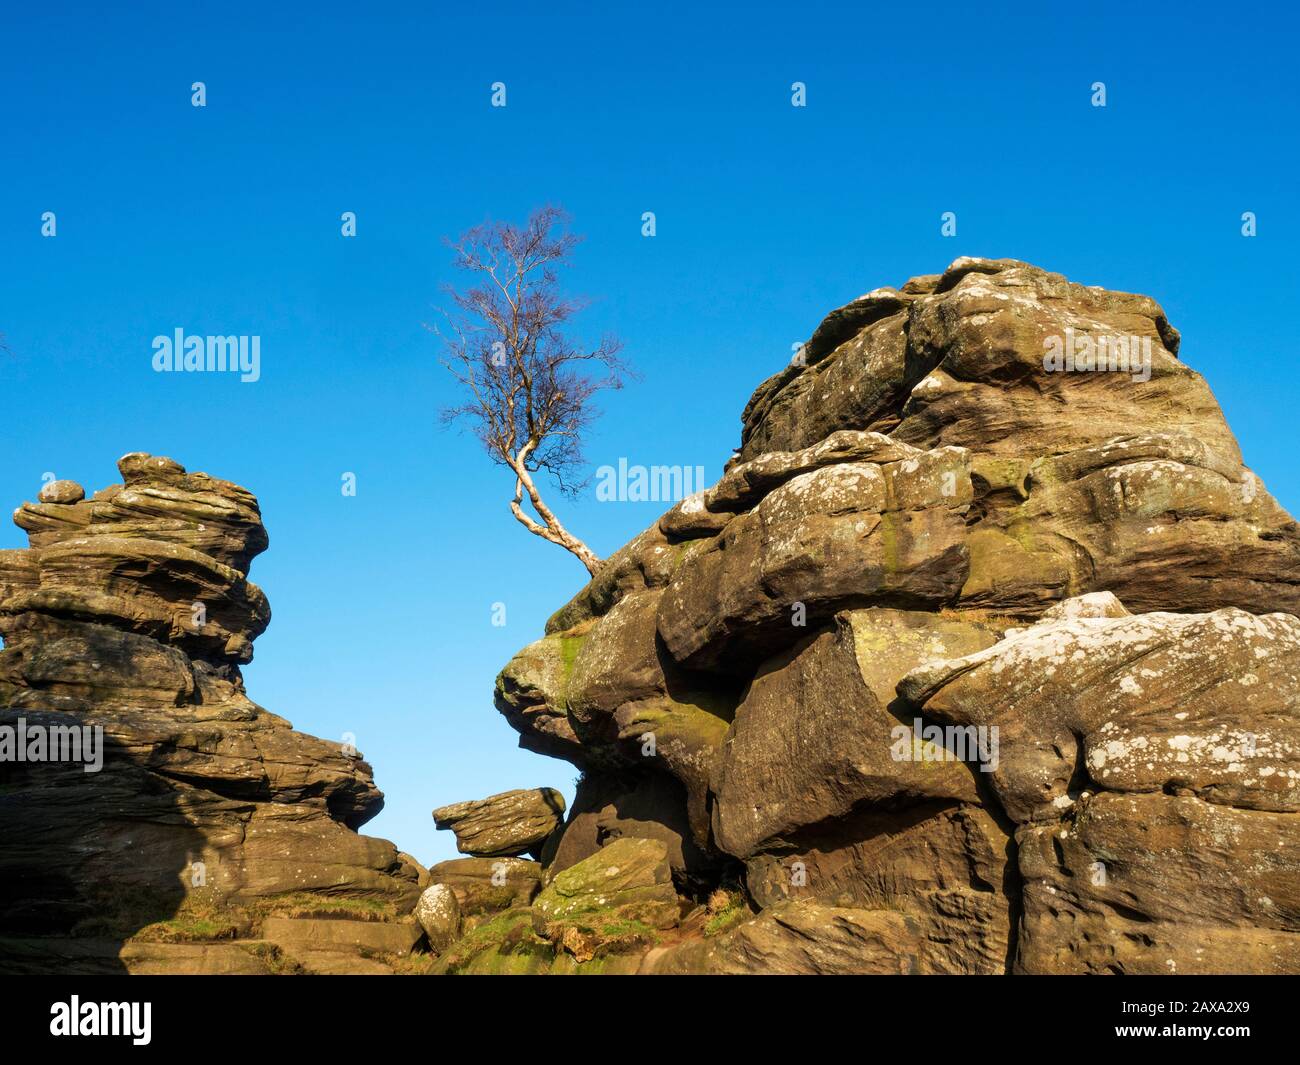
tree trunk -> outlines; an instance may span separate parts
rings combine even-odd
[[[517,520],[531,532],[570,551],[586,568],[593,578],[603,562],[586,544],[568,531],[544,502],[524,464],[525,455],[509,462],[517,477],[515,493],[510,503],[511,510]],[[540,524],[529,516],[522,507],[522,495],[526,491],[533,508],[545,524]]]

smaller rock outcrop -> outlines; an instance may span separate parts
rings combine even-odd
[[[549,788],[511,790],[482,799],[454,803],[434,810],[433,815],[437,829],[450,829],[456,834],[458,851],[478,857],[516,856],[535,851],[554,831],[563,819],[565,800],[559,791]]]
[[[123,481],[87,496],[78,483],[54,480],[13,515],[31,546],[0,554],[0,730],[101,735],[99,766],[64,760],[0,760],[0,971],[90,973],[391,972],[387,958],[407,957],[424,933],[410,917],[422,871],[387,841],[357,834],[384,805],[370,768],[354,747],[305,735],[249,698],[241,669],[271,617],[267,597],[247,575],[253,558],[269,545],[257,499],[244,487],[187,469],[169,458],[133,452],[118,462]]]

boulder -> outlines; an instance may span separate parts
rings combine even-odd
[[[456,894],[450,885],[442,883],[429,885],[422,893],[414,911],[414,917],[424,931],[430,948],[434,953],[441,953],[452,942],[459,937],[461,926],[461,913]]]
[[[421,927],[414,919],[398,922],[334,919],[329,920],[269,917],[263,922],[262,934],[264,939],[275,944],[288,952],[325,950],[337,952],[341,948],[361,948],[376,953],[402,956],[410,953],[423,935]]]
[[[495,912],[518,906],[527,906],[540,889],[541,865],[535,861],[506,857],[502,858],[474,858],[456,859],[435,864],[429,871],[429,880],[432,885],[444,884],[451,888],[456,897],[460,911],[466,917]]]
[[[478,857],[517,856],[535,850],[561,823],[565,806],[562,794],[552,788],[516,789],[483,799],[467,801],[440,807],[433,812],[436,828],[450,829],[456,834],[458,851]]]
[[[686,790],[670,776],[654,773],[644,776],[591,774],[579,780],[575,801],[564,828],[554,835],[541,856],[547,884],[555,875],[588,858],[612,840],[626,837],[656,839],[665,844],[674,883],[686,890],[713,882],[723,858],[713,849],[705,850],[696,844],[688,818]]]
[[[728,733],[715,774],[714,836],[720,848],[740,859],[787,841],[802,828],[844,815],[861,804],[896,807],[935,799],[978,802],[974,781],[966,767],[956,761],[896,760],[891,734],[900,723],[886,711],[864,679],[857,657],[855,631],[850,614],[841,614],[831,626],[761,665]]]
[[[67,505],[81,502],[85,497],[84,488],[76,482],[69,480],[57,480],[46,483],[41,489],[38,496],[40,503]]]
[[[997,732],[997,765],[987,776],[1004,809],[1018,822],[1056,816],[1087,789],[1146,792],[1177,788],[1215,803],[1283,812],[1300,811],[1300,719],[1294,697],[1300,680],[1300,618],[1280,613],[1258,616],[1231,608],[1204,614],[1155,613],[1049,621],[1013,632],[1003,641],[976,654],[919,667],[904,678],[898,689],[921,711],[956,728]]]
[[[641,945],[658,930],[676,926],[681,910],[672,883],[666,845],[660,840],[624,836],[609,843],[590,857],[557,874],[536,898],[531,909],[534,931],[583,960],[593,957],[597,948],[611,943]]]

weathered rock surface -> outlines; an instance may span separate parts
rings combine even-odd
[[[601,949],[651,946],[655,930],[674,927],[680,919],[680,906],[672,882],[666,845],[661,840],[627,837],[613,840],[590,857],[557,874],[534,901],[532,908],[533,931],[581,961],[588,961]]]
[[[119,463],[124,482],[85,499],[78,486],[56,481],[14,516],[29,535],[29,550],[0,551],[0,727],[103,729],[102,769],[86,773],[80,761],[0,762],[0,969],[39,970],[41,958],[64,971],[289,971],[295,964],[261,934],[263,924],[324,909],[334,916],[362,912],[380,925],[409,913],[418,896],[418,871],[390,843],[355,832],[383,806],[369,766],[355,751],[302,734],[248,698],[239,669],[271,617],[266,597],[247,577],[249,563],[268,543],[255,497],[239,486],[185,470],[170,459],[133,453]]]
[[[721,849],[739,858],[748,858],[760,849],[785,842],[801,828],[844,815],[861,804],[897,807],[931,800],[978,801],[972,777],[964,765],[956,762],[898,762],[892,756],[889,733],[899,722],[886,713],[865,681],[859,667],[850,615],[841,615],[835,624],[760,666],[726,739],[715,772],[714,836]]]
[[[605,843],[624,837],[657,839],[665,844],[674,882],[683,888],[702,888],[715,882],[724,856],[696,845],[688,816],[684,789],[675,779],[663,774],[633,776],[592,774],[579,780],[575,802],[564,827],[552,837],[541,856],[547,882],[560,872],[595,854]]]
[[[927,715],[955,725],[999,728],[999,764],[988,776],[1001,804],[1017,822],[1053,816],[1086,787],[1147,793],[1173,787],[1215,803],[1284,812],[1300,811],[1300,618],[1287,614],[1252,615],[1232,608],[1208,614],[1150,613],[1127,617],[1086,617],[1051,621],[1013,632],[997,645],[969,656],[919,667],[904,678],[898,690]]]
[[[914,929],[903,915],[891,911],[828,907],[813,903],[792,903],[774,907],[717,938],[698,940],[648,955],[644,971],[659,974],[764,975],[905,975],[915,972],[919,946]]]
[[[613,556],[497,678],[496,703],[527,748],[567,759],[585,771],[572,812],[541,852],[543,894],[508,911],[488,936],[450,945],[447,971],[903,973],[1300,972],[1300,829],[1300,529],[1248,469],[1205,381],[1179,359],[1180,336],[1151,298],[1089,287],[1011,260],[958,259],[947,271],[869,293],[827,316],[793,364],[762,384],[744,410],[740,449],[717,484],[680,502]],[[662,846],[684,917],[606,955],[589,917],[581,935],[547,928],[556,885],[635,839]],[[715,908],[731,892],[745,904]]]
[[[430,883],[448,885],[456,896],[460,910],[465,917],[504,910],[517,905],[527,906],[540,890],[541,868],[539,862],[513,858],[467,858],[447,861],[434,865],[429,871]]]
[[[565,801],[559,792],[549,787],[508,791],[479,800],[461,802],[434,809],[433,815],[437,829],[450,829],[456,834],[458,851],[478,857],[517,856],[535,850],[558,826],[564,817]]]
[[[414,916],[424,931],[430,949],[436,953],[440,953],[459,936],[462,923],[462,917],[457,897],[451,886],[444,883],[431,885],[423,891],[414,911]]]

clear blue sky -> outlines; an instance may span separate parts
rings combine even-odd
[[[588,449],[592,463],[703,464],[712,480],[738,440],[738,414],[754,386],[782,364],[828,310],[873,287],[940,270],[960,254],[1023,258],[1082,282],[1152,294],[1184,333],[1183,358],[1208,377],[1253,467],[1292,513],[1300,509],[1294,426],[1300,397],[1296,334],[1296,17],[1279,5],[1060,5],[734,4],[707,12],[683,6],[485,4],[464,15],[427,5],[172,5],[10,4],[5,6],[0,74],[0,323],[14,354],[0,359],[0,505],[34,498],[45,470],[96,488],[116,480],[115,459],[145,449],[249,487],[261,500],[272,546],[252,567],[275,612],[246,675],[251,696],[304,730],[333,739],[354,731],[389,802],[369,828],[429,863],[455,854],[452,837],[432,830],[431,807],[519,786],[572,786],[572,767],[522,752],[490,701],[495,672],[584,581],[577,561],[519,529],[505,509],[511,486],[468,437],[438,429],[436,411],[453,397],[428,332],[450,264],[440,240],[488,217],[519,219],[548,200],[568,208],[585,238],[569,284],[598,300],[578,324],[619,333],[644,380],[610,399]],[[151,338],[180,326],[192,333],[261,335],[262,381],[152,373]],[[596,503],[593,493],[560,513],[605,554],[656,519],[660,504]],[[341,212],[357,212],[357,238],[339,235]],[[492,82],[507,83],[508,107],[489,107]],[[957,212],[958,236],[940,237],[941,212]],[[1257,212],[1259,236],[1240,236],[1242,211]],[[191,82],[207,83],[207,108],[190,106]],[[640,236],[642,211],[657,212],[658,236]],[[807,108],[789,105],[793,81],[807,83]],[[58,237],[40,236],[43,211],[57,213]],[[356,498],[341,496],[342,472],[358,474]],[[1107,83],[1107,108],[1089,105],[1096,80]],[[507,603],[508,625],[490,625],[493,602]],[[0,547],[26,545],[9,527]]]

